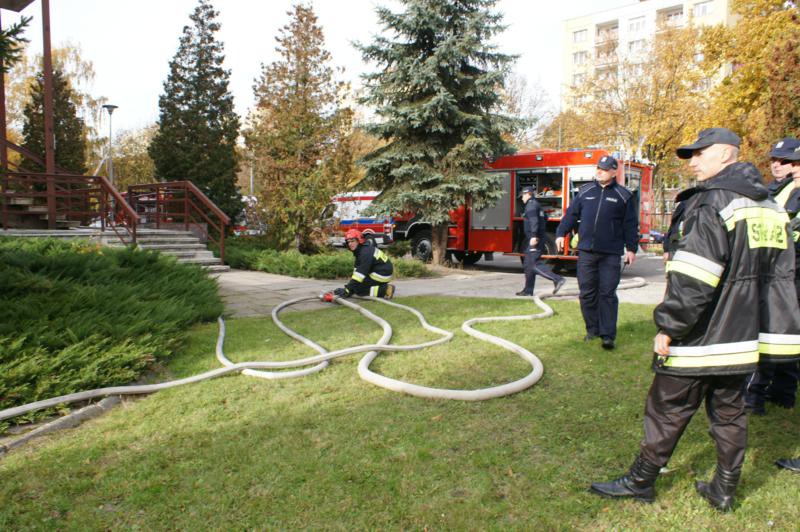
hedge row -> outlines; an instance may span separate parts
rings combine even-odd
[[[278,251],[271,249],[265,249],[257,238],[238,237],[226,240],[225,261],[231,268],[263,271],[269,273],[303,278],[332,279],[348,277],[352,274],[354,261],[352,253],[346,250],[332,251],[311,255],[302,254],[296,251]],[[392,259],[396,277],[423,277],[432,275],[431,271],[420,261],[396,258]]]
[[[0,409],[87,389],[131,383],[152,363],[166,358],[182,345],[187,325],[214,319],[224,310],[214,282],[198,266],[179,264],[172,258],[150,251],[102,248],[80,241],[0,238]]]

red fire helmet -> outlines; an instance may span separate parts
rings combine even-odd
[[[349,229],[345,235],[345,240],[357,239],[360,245],[365,243],[365,239],[361,231],[357,229]]]

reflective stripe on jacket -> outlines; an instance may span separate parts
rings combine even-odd
[[[780,362],[800,359],[800,312],[794,288],[794,251],[788,230],[788,217],[783,208],[767,198],[767,192],[755,167],[747,163],[735,163],[689,192],[682,222],[682,236],[677,242],[671,260],[667,263],[668,283],[664,301],[654,310],[654,319],[659,329],[672,338],[669,358],[654,356],[654,366],[657,372],[682,375],[708,375],[745,374],[753,371],[759,358]]]

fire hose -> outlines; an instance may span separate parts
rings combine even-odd
[[[369,366],[380,352],[393,352],[417,350],[448,342],[453,338],[454,333],[430,325],[422,314],[414,308],[380,298],[368,297],[362,298],[405,310],[415,315],[424,329],[437,334],[440,338],[419,344],[397,345],[389,344],[393,331],[389,323],[369,310],[349,300],[337,297],[331,298],[331,302],[350,308],[379,325],[384,332],[377,343],[356,346],[328,352],[324,347],[292,330],[280,320],[279,313],[294,304],[322,299],[322,296],[297,298],[285,302],[272,309],[272,320],[285,333],[316,351],[317,355],[301,359],[288,361],[255,361],[234,363],[225,356],[223,349],[226,331],[224,318],[218,317],[219,331],[216,347],[216,355],[223,367],[193,376],[157,384],[118,386],[78,392],[2,410],[0,410],[0,421],[49,407],[115,395],[140,395],[210,379],[237,372],[265,379],[293,378],[308,375],[324,369],[332,359],[358,353],[366,353],[358,365],[359,377],[377,386],[419,397],[476,401],[500,397],[519,392],[534,385],[543,375],[543,366],[538,357],[528,350],[508,340],[476,330],[472,326],[478,323],[543,319],[552,315],[553,311],[543,300],[553,296],[533,296],[533,301],[542,311],[535,314],[472,318],[462,323],[461,328],[469,336],[491,343],[516,354],[531,365],[531,372],[520,379],[500,385],[472,390],[447,389],[422,386],[390,378],[372,371]],[[637,288],[646,284],[644,279],[637,277],[623,283],[617,289]],[[576,290],[561,292],[558,297],[578,295]],[[298,368],[288,371],[274,371]]]

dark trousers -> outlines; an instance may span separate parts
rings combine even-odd
[[[354,293],[359,296],[364,296],[385,297],[388,283],[380,282],[367,276],[362,283],[358,284],[354,290]]]
[[[536,277],[538,275],[554,282],[562,278],[553,272],[550,268],[540,261],[542,253],[540,249],[536,248],[532,248],[528,246],[525,253],[524,264],[525,286],[523,290],[526,294],[532,295],[534,290]]]
[[[640,445],[642,457],[653,464],[663,467],[667,464],[680,438],[689,422],[704,400],[710,427],[709,432],[716,445],[719,466],[728,471],[738,471],[743,464],[747,439],[747,416],[745,412],[744,391],[745,375],[727,376],[681,377],[656,373],[649,392],[645,408],[644,437]]]
[[[587,334],[615,339],[618,308],[618,299],[616,293],[616,289],[620,281],[621,267],[620,257],[612,254],[596,253],[579,251],[577,275],[580,292],[579,300]]]
[[[763,407],[766,400],[788,407],[793,407],[795,403],[798,384],[798,377],[800,373],[797,361],[789,363],[777,363],[769,361],[760,361],[757,369],[748,380],[746,389],[748,406],[756,408]]]

